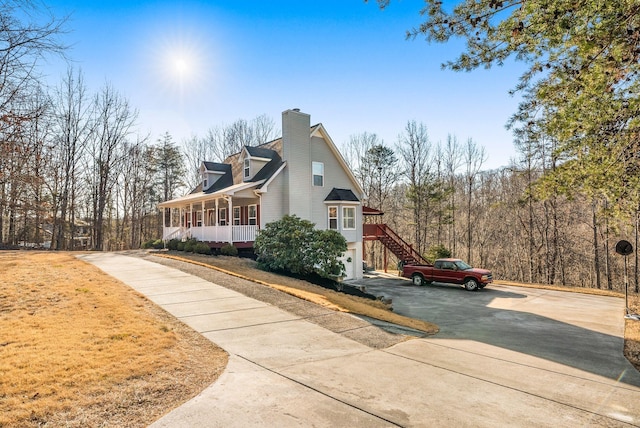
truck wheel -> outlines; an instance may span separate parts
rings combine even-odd
[[[466,290],[471,291],[479,290],[478,289],[478,283],[475,279],[471,278],[467,280],[464,285],[465,285]]]
[[[412,276],[412,280],[413,284],[417,286],[421,286],[424,284],[424,280],[422,276],[421,275],[416,273]]]

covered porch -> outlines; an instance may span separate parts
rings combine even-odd
[[[201,195],[189,195],[185,197],[160,204],[163,217],[163,240],[167,241],[174,239],[184,240],[193,238],[207,243],[213,248],[219,248],[227,244],[232,244],[238,248],[251,248],[259,229],[260,219],[260,199],[258,195],[252,194],[241,197],[233,197],[226,195]]]

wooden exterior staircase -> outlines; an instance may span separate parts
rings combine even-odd
[[[400,260],[404,264],[430,264],[427,260],[423,258],[421,254],[399,236],[395,231],[385,224],[363,224],[363,240],[378,240]]]

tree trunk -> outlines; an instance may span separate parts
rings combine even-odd
[[[596,286],[599,290],[601,287],[601,276],[599,258],[598,230],[597,223],[597,202],[594,198],[592,205],[592,219],[593,241],[593,251]]]

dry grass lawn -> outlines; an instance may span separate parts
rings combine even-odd
[[[20,251],[0,253],[0,427],[72,426],[145,426],[198,393],[217,378],[227,364],[227,354],[128,287],[68,253]]]

